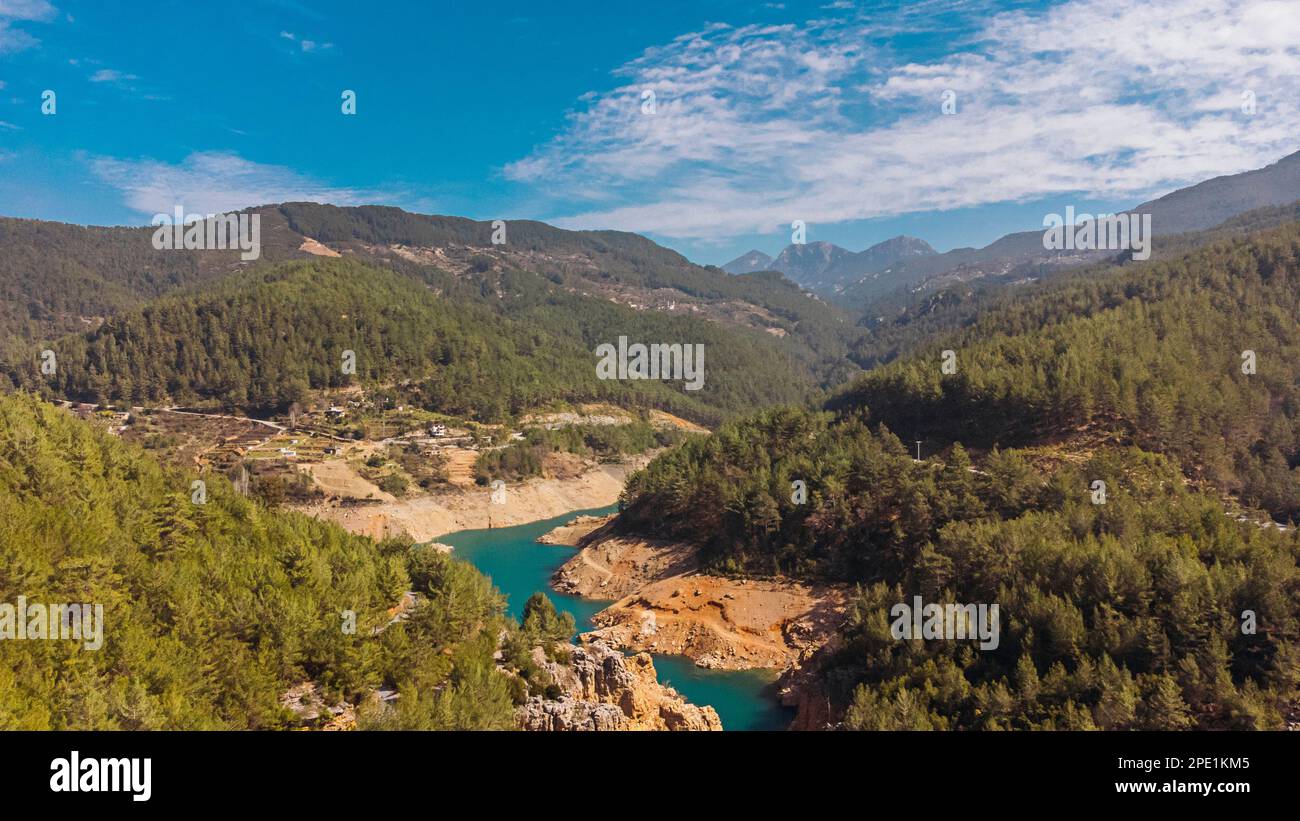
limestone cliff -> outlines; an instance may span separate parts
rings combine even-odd
[[[516,711],[521,729],[529,730],[722,730],[721,722],[713,707],[692,705],[674,690],[659,683],[651,657],[643,652],[629,657],[598,639],[572,648],[567,664],[548,660],[538,647],[534,659],[544,667],[565,695],[552,701],[534,697]]]

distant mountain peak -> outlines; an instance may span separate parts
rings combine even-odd
[[[786,247],[777,258],[807,258],[811,256],[820,256],[826,258],[830,258],[853,253],[841,247],[825,241],[816,241],[807,243],[791,244]]]
[[[770,264],[771,268],[809,289],[829,294],[837,293],[847,285],[868,276],[882,273],[899,261],[915,257],[932,255],[937,252],[927,243],[918,238],[901,235],[883,241],[859,252],[853,252],[829,242],[823,241],[788,245]]]
[[[869,247],[861,254],[871,254],[882,257],[891,256],[896,259],[906,257],[934,255],[938,252],[924,240],[906,235],[898,235]]]
[[[1300,152],[1294,152],[1263,168],[1215,177],[1165,194],[1122,212],[1150,215],[1153,235],[1161,237],[1208,230],[1240,215],[1262,209],[1286,206],[1300,199]],[[1073,258],[1062,258],[1059,252],[1043,250],[1041,228],[1007,234],[980,248],[956,248],[932,258],[905,258],[884,277],[866,278],[850,285],[839,295],[844,303],[857,306],[869,304],[902,286],[915,290],[924,286],[932,288],[956,281],[966,282],[984,277],[1009,275],[1020,266],[1049,262],[1053,264],[1082,264],[1102,258],[1107,252],[1076,253]]]
[[[746,274],[771,269],[773,258],[759,250],[750,250],[750,251],[721,266],[723,270],[731,274]]]

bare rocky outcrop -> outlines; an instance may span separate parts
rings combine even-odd
[[[701,574],[690,574],[666,578],[644,585],[594,616],[595,635],[614,645],[634,650],[688,656],[700,667],[723,669],[771,669],[781,671],[803,660],[830,636],[843,613],[843,591],[782,580],[744,580]]]
[[[798,665],[831,636],[842,618],[847,594],[843,588],[808,584],[782,579],[737,579],[700,572],[694,546],[616,533],[612,517],[575,520],[554,531],[556,540],[575,541],[581,549],[552,576],[552,586],[559,591],[588,598],[613,600],[611,605],[594,617],[595,635],[614,646],[640,651],[690,656],[698,666],[725,669],[767,668],[782,671]]]
[[[639,536],[622,536],[615,531],[616,515],[600,517],[580,517],[540,537],[537,541],[573,545],[582,549],[554,573],[551,580],[552,587],[558,591],[587,598],[615,600],[630,595],[651,582],[692,572],[697,568],[696,551],[690,546],[679,543],[647,539]]]
[[[722,730],[721,722],[713,707],[692,705],[673,689],[660,684],[651,657],[643,652],[629,657],[602,641],[596,640],[571,648],[567,663],[548,660],[538,647],[533,657],[551,676],[565,695],[552,701],[534,697],[518,709],[517,716],[521,729],[529,730]]]
[[[606,516],[600,516],[580,515],[572,520],[549,531],[536,539],[538,543],[544,544],[570,546],[578,546],[581,540],[594,531],[606,525],[612,517]]]
[[[356,729],[356,710],[352,705],[342,701],[329,705],[324,698],[321,687],[314,682],[305,681],[290,688],[281,695],[279,705],[294,714],[297,728],[329,731]]]
[[[824,644],[784,671],[779,678],[777,684],[779,697],[783,706],[794,708],[796,712],[788,730],[830,730],[836,728],[844,705],[835,706],[818,672],[827,657],[834,654],[839,648],[840,642],[838,637],[832,637]]]
[[[701,571],[694,546],[618,533],[615,516],[577,518],[539,540],[574,545],[580,550],[553,575],[551,582],[556,591],[613,602],[593,618],[596,629],[584,638],[633,651],[689,656],[700,667],[723,669],[769,669],[778,671],[781,703],[798,708],[795,729],[823,729],[833,724],[833,709],[812,672],[826,643],[832,642],[846,611],[849,590],[841,586],[813,585],[786,579],[747,579],[723,577]]]
[[[517,717],[521,729],[529,731],[615,731],[631,729],[629,720],[617,705],[575,700],[567,696],[560,699],[548,701],[540,697],[533,697],[522,707],[517,710]]]

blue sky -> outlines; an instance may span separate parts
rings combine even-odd
[[[1039,227],[1046,212],[1117,210],[1193,181],[1264,165],[1300,148],[1300,17],[1286,0],[1089,0],[758,3],[723,0],[644,4],[568,2],[492,3],[346,3],[249,0],[215,10],[208,4],[0,0],[0,214],[94,224],[140,224],[178,204],[199,213],[287,199],[393,204],[417,211],[493,219],[534,218],[573,228],[615,228],[642,232],[702,262],[721,263],[754,246],[773,254],[789,241],[791,220],[807,222],[809,240],[826,239],[856,250],[901,232],[923,237],[940,249],[986,243],[1006,232]],[[339,111],[344,88],[357,92],[356,116]],[[41,114],[42,92],[56,92],[56,114]],[[956,111],[945,113],[941,102],[951,90]]]

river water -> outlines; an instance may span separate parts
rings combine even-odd
[[[615,512],[615,506],[605,508],[575,511],[552,519],[514,527],[462,531],[441,537],[437,541],[454,546],[454,555],[470,562],[486,575],[507,598],[508,610],[515,619],[520,619],[523,605],[534,592],[545,592],[560,610],[572,613],[580,633],[591,629],[591,618],[608,603],[558,593],[550,588],[551,575],[576,551],[571,547],[536,543],[536,538],[581,514],[602,515]],[[759,730],[784,729],[793,717],[793,712],[780,706],[776,699],[773,684],[776,676],[768,670],[735,671],[713,670],[698,667],[687,657],[654,654],[654,662],[661,682],[673,687],[693,704],[714,706],[726,730]]]

